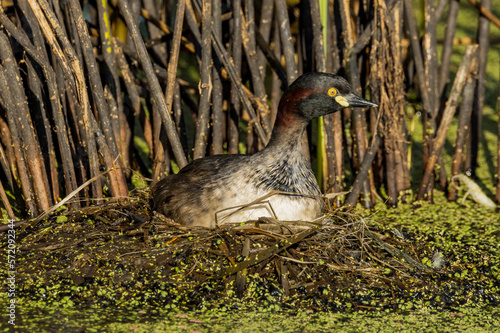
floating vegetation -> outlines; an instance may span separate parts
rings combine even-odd
[[[201,310],[209,308],[227,309],[252,304],[268,309],[301,308],[335,311],[339,310],[380,309],[409,310],[423,307],[448,308],[459,305],[498,305],[500,298],[500,278],[498,249],[471,249],[471,253],[458,253],[452,248],[435,248],[434,235],[421,235],[401,229],[370,228],[362,217],[344,212],[333,212],[321,221],[309,222],[300,221],[284,223],[267,218],[240,225],[225,226],[214,230],[200,228],[187,228],[151,211],[148,195],[144,194],[121,201],[112,200],[105,204],[70,212],[62,211],[34,225],[23,224],[18,233],[17,283],[20,297],[66,306],[131,307],[158,306],[169,308],[188,308]],[[0,246],[6,247],[4,238]]]

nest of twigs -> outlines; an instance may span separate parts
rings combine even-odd
[[[148,193],[136,197],[86,208],[76,212],[59,211],[58,214],[18,232],[19,257],[23,259],[17,263],[17,280],[22,296],[58,300],[69,297],[74,303],[104,306],[139,305],[147,304],[203,307],[226,306],[229,298],[237,303],[241,301],[269,304],[275,302],[281,306],[304,306],[323,309],[374,308],[401,307],[400,298],[414,299],[416,294],[431,293],[424,300],[440,303],[438,285],[428,282],[437,277],[433,269],[421,263],[422,247],[393,236],[381,234],[369,229],[363,219],[345,213],[332,215],[314,222],[281,222],[268,218],[239,225],[224,226],[215,230],[182,226],[150,209]]]

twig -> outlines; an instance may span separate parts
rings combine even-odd
[[[201,48],[202,52],[201,59],[201,75],[198,88],[200,92],[200,98],[194,146],[193,159],[196,159],[204,157],[206,153],[206,147],[208,139],[210,114],[210,99],[213,88],[211,75],[213,63],[212,62],[212,50],[211,46],[212,26],[212,0],[203,0],[202,8],[199,13],[202,13],[202,21]]]
[[[212,84],[213,82],[212,101],[212,154],[223,154],[224,127],[224,117],[225,113],[223,111],[223,89],[221,72],[222,68],[221,62],[217,57],[213,57]],[[213,23],[212,28],[213,32],[221,41],[223,36],[222,32],[221,11],[222,10],[220,1],[213,1]]]
[[[159,111],[166,129],[169,140],[178,165],[181,168],[187,165],[187,160],[168,109],[160,86],[142,39],[135,24],[131,13],[130,12],[127,1],[123,0],[118,0],[119,5],[123,16],[127,24],[131,36],[136,48],[140,62],[145,73],[152,92],[152,96],[155,102],[155,106]]]
[[[464,157],[465,145],[470,126],[472,107],[475,91],[476,79],[473,74],[475,70],[472,71],[468,77],[463,92],[463,96],[458,118],[457,135],[455,142],[451,174],[451,181],[448,194],[448,200],[452,201],[456,201],[456,193],[454,176],[460,173],[462,164]]]
[[[47,217],[67,202],[73,197],[77,194],[83,189],[99,178],[106,174],[111,170],[107,170],[92,178],[88,180],[83,184],[69,194],[62,200],[60,202],[53,206],[48,210],[37,217],[31,220],[27,220],[16,222],[14,228],[17,228],[27,223],[31,226],[35,225]],[[0,232],[5,231],[9,229],[5,224],[0,227]]]
[[[424,173],[417,197],[418,200],[422,200],[427,190],[428,185],[431,179],[433,169],[445,140],[446,134],[454,114],[459,99],[465,84],[467,76],[471,69],[471,62],[475,59],[478,46],[479,45],[467,46],[467,48],[461,64],[457,72],[446,108],[444,111],[442,120],[433,142],[433,149],[426,164]]]
[[[468,154],[469,161],[468,162],[472,175],[474,175],[478,165],[478,154],[482,133],[482,125],[483,109],[485,101],[485,95],[486,87],[485,83],[487,75],[486,70],[488,59],[489,40],[490,30],[490,21],[484,16],[480,14],[478,25],[477,35],[479,48],[478,55],[478,70],[476,89],[472,112],[471,118],[470,141],[470,154]],[[481,0],[481,8],[490,9],[492,6],[492,0]]]
[[[492,22],[495,25],[499,28],[500,28],[500,19],[493,14],[490,10],[482,6],[483,3],[479,4],[476,0],[466,0],[478,9],[482,15]]]
[[[244,269],[252,266],[262,262],[266,260],[274,255],[295,244],[303,240],[317,231],[319,227],[314,227],[280,241],[274,245],[250,257],[239,263],[234,266],[228,268],[222,272],[211,277],[208,279],[219,279],[226,276],[230,276]]]

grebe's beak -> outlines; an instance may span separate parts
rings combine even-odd
[[[362,98],[354,93],[350,93],[350,94],[343,96],[337,96],[336,101],[340,104],[345,107],[378,107],[378,105],[367,100]]]

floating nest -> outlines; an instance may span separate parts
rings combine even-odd
[[[311,222],[297,221],[284,223],[268,218],[237,225],[229,225],[213,230],[183,226],[151,210],[149,194],[145,192],[128,199],[85,208],[79,211],[62,211],[37,223],[25,223],[17,233],[18,252],[16,265],[19,296],[31,299],[101,307],[159,306],[203,309],[215,307],[237,307],[250,304],[279,307],[304,307],[321,310],[372,309],[410,309],[416,306],[448,307],[473,301],[498,304],[498,294],[494,294],[491,288],[498,288],[498,284],[457,278],[455,272],[461,268],[447,267],[441,253],[435,253],[432,260],[426,260],[430,251],[425,244],[417,244],[409,238],[369,228],[363,219],[345,212],[330,212],[325,218]]]

